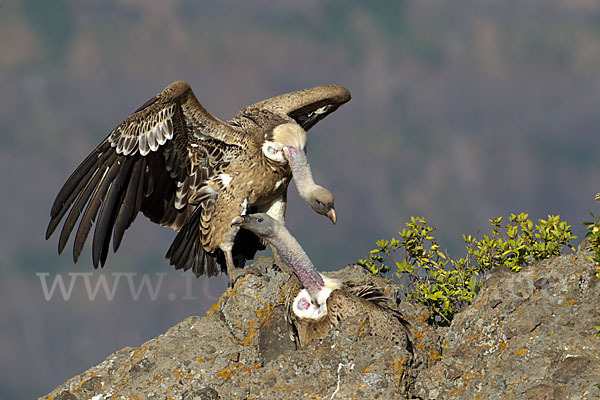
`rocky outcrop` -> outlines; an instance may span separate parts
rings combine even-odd
[[[581,250],[577,254],[560,256],[523,269],[518,275],[503,267],[496,268],[485,278],[482,288],[474,303],[458,315],[444,335],[442,359],[431,368],[420,373],[413,394],[425,399],[454,398],[579,399],[600,399],[600,353],[600,337],[595,326],[600,325],[600,286],[593,263],[587,259],[585,251]]]
[[[361,318],[346,321],[322,341],[298,350],[289,339],[281,305],[286,276],[272,268],[272,260],[260,257],[254,264],[264,272],[260,277],[250,275],[240,280],[233,289],[229,289],[204,317],[190,317],[137,348],[125,348],[109,356],[104,362],[69,380],[44,398],[65,399],[198,399],[310,399],[380,398],[384,399],[503,398],[556,399],[599,398],[600,391],[600,341],[593,326],[600,324],[600,288],[593,264],[580,252],[575,255],[561,256],[524,269],[517,275],[501,267],[489,273],[475,302],[456,317],[449,328],[433,328],[424,324],[428,314],[423,308],[401,303],[399,307],[414,327],[414,353],[374,336],[365,336],[361,329]],[[386,284],[363,272],[359,266],[350,266],[328,274],[333,277]]]

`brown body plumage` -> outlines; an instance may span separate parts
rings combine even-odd
[[[242,110],[230,121],[224,122],[211,115],[199,102],[186,82],[174,82],[146,103],[113,130],[109,135],[83,162],[69,178],[57,196],[51,211],[51,218],[46,235],[47,239],[66,215],[59,241],[59,253],[63,250],[79,218],[83,214],[74,238],[73,258],[76,263],[94,221],[92,253],[94,268],[105,263],[111,239],[114,251],[118,249],[125,231],[140,211],[152,221],[179,231],[166,256],[176,268],[193,269],[197,276],[204,274],[215,275],[227,270],[231,282],[234,265],[241,266],[263,246],[255,236],[231,226],[231,220],[237,215],[250,211],[265,211],[283,222],[285,211],[287,189],[296,164],[301,171],[308,170],[304,156],[305,131],[351,98],[349,92],[340,86],[323,86],[282,95],[257,103]],[[305,190],[304,198],[316,211],[329,217],[335,222],[332,197],[323,202],[319,189],[308,172],[308,178],[296,183]],[[296,163],[288,162],[291,156],[300,161]]]
[[[338,287],[331,292],[326,300],[326,312],[316,318],[305,318],[296,314],[294,310],[294,302],[304,288],[301,281],[293,274],[286,284],[286,295],[285,299],[286,319],[289,325],[290,338],[295,341],[297,347],[302,347],[328,336],[331,330],[336,328],[345,320],[357,317],[362,319],[361,334],[369,334],[381,337],[403,347],[410,349],[409,330],[410,325],[398,311],[389,307],[389,299],[385,296],[380,288],[371,284],[357,284],[351,281],[340,283]]]

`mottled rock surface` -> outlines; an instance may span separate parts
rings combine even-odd
[[[600,339],[594,326],[600,325],[600,286],[593,263],[588,260],[583,250],[574,255],[566,255],[543,261],[516,274],[503,267],[496,268],[486,277],[480,292],[472,305],[456,316],[444,337],[442,360],[420,374],[413,393],[426,399],[459,398],[467,399],[482,398],[549,399],[600,399],[600,390],[595,385],[600,383]]]
[[[360,318],[346,321],[322,341],[298,350],[289,339],[281,305],[286,275],[272,269],[272,260],[264,257],[254,263],[264,273],[260,277],[248,275],[226,292],[205,317],[190,317],[137,348],[125,348],[109,356],[104,362],[69,380],[44,398],[65,399],[179,399],[183,400],[264,398],[269,399],[363,399],[523,398],[527,399],[600,398],[600,390],[594,385],[600,382],[600,338],[596,337],[595,325],[600,325],[600,288],[593,264],[580,252],[576,255],[561,256],[524,269],[518,275],[500,267],[489,273],[475,302],[456,317],[449,328],[433,328],[425,324],[428,315],[424,309],[403,303],[398,306],[414,327],[414,354],[376,337],[360,335]],[[369,276],[355,265],[327,274],[343,280],[373,281],[384,287],[385,282]]]

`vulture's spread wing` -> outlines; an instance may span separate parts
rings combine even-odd
[[[199,186],[212,176],[216,165],[225,161],[233,153],[237,153],[239,132],[229,125],[219,120],[206,111],[198,101],[188,84],[184,82],[174,82],[146,103],[113,130],[105,140],[88,156],[68,179],[58,194],[51,210],[51,218],[45,237],[50,237],[62,219],[67,215],[59,238],[59,254],[63,250],[82,212],[73,247],[73,259],[77,261],[93,223],[95,222],[92,250],[93,263],[96,268],[105,262],[112,236],[114,252],[118,249],[125,230],[129,227],[140,211],[152,221],[178,230],[196,207],[188,202]]]
[[[325,85],[284,94],[270,98],[254,104],[247,107],[238,114],[238,117],[248,113],[249,110],[259,109],[268,111],[281,116],[285,116],[293,119],[307,131],[318,122],[347,102],[351,99],[350,92],[342,86],[336,85]]]

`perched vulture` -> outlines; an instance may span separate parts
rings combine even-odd
[[[294,272],[286,285],[286,319],[290,327],[290,335],[299,348],[316,340],[325,338],[332,328],[337,327],[343,320],[356,316],[366,316],[364,327],[369,333],[386,339],[411,350],[409,324],[399,312],[386,306],[387,300],[380,288],[370,284],[358,285],[352,282],[343,282],[323,276],[317,271],[300,245],[284,226],[267,214],[257,213],[236,217],[232,223],[250,231],[272,244],[287,261]]]
[[[62,219],[66,216],[57,247],[61,254],[81,215],[73,246],[73,260],[77,261],[94,222],[92,254],[94,268],[104,265],[112,237],[113,251],[118,249],[125,231],[132,223],[140,211],[153,222],[172,228],[179,232],[166,255],[176,269],[193,270],[197,276],[204,274],[211,276],[225,271],[229,276],[230,285],[249,270],[240,268],[264,246],[256,236],[230,224],[236,216],[250,212],[266,212],[282,223],[285,215],[287,188],[293,176],[300,194],[317,213],[328,216],[335,224],[334,197],[328,190],[315,184],[305,154],[306,131],[350,99],[350,92],[341,86],[327,85],[280,95],[246,107],[231,120],[224,122],[211,115],[200,103],[187,83],[178,80],[143,105],[114,129],[70,176],[58,194],[52,207],[46,238],[50,237]]]

